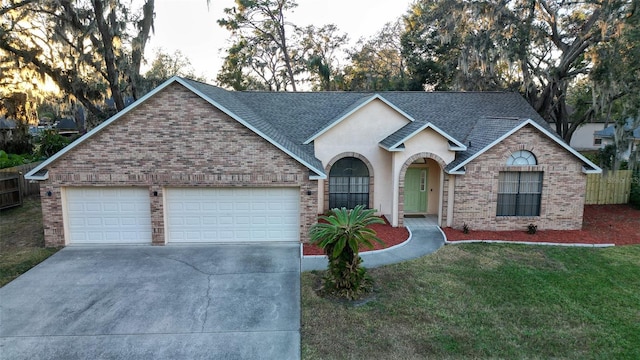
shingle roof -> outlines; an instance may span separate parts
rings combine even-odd
[[[16,127],[16,124],[15,120],[8,119],[4,118],[0,118],[0,129],[12,129]]]
[[[261,109],[249,106],[240,100],[242,92],[232,92],[210,85],[187,79],[182,79],[187,83],[199,91],[213,102],[219,105],[237,117],[237,119],[245,121],[269,139],[289,151],[309,165],[313,166],[320,175],[323,168],[322,163],[315,156],[312,149],[303,145],[301,142],[292,140],[293,131],[287,132],[274,126],[273,121],[269,118],[257,113]],[[263,104],[267,107],[274,106],[267,101]],[[296,128],[293,125],[289,128]]]
[[[478,119],[470,130],[468,135],[465,140],[465,144],[468,150],[457,153],[454,161],[447,165],[446,170],[450,170],[455,168],[480,151],[484,149],[497,139],[501,138],[511,130],[520,125],[529,119],[523,118],[507,118],[483,117]]]
[[[183,79],[207,97],[257,128],[267,136],[310,163],[322,169],[320,162],[315,156],[313,145],[305,142],[358,107],[376,97],[391,104],[413,121],[380,142],[383,147],[401,146],[401,141],[426,125],[438,128],[462,148],[470,142],[471,146],[457,153],[456,160],[446,168],[453,168],[529,118],[555,135],[551,128],[519,94],[510,92],[297,92],[227,91],[217,87],[190,80]]]
[[[611,125],[600,131],[596,131],[593,135],[605,138],[612,138],[614,137],[615,129],[615,125]],[[633,131],[632,135],[634,139],[640,139],[640,126],[637,126]],[[624,129],[628,132],[631,128],[633,123],[632,119],[627,119],[625,123]]]
[[[549,126],[519,94],[507,92],[290,92],[246,92],[228,91],[215,86],[175,76],[97,127],[72,144],[48,159],[27,175],[32,175],[140,104],[170,84],[177,81],[284,151],[309,169],[311,176],[325,177],[322,163],[315,156],[312,138],[342,120],[350,113],[369,102],[378,99],[384,102],[409,119],[413,121],[382,141],[381,146],[391,145],[398,149],[403,149],[402,141],[425,125],[431,126],[459,146],[456,158],[451,166],[459,165],[483,149],[482,145],[491,143],[510,131],[525,119],[530,119],[558,141],[562,141]],[[464,148],[471,141],[471,146]]]

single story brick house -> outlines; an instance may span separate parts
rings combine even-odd
[[[586,175],[602,170],[564,143],[519,94],[499,92],[236,92],[175,76],[29,172],[25,177],[40,182],[46,245],[126,243],[162,245],[166,243],[280,241],[308,241],[307,231],[320,214],[331,208],[364,204],[386,216],[393,226],[402,226],[405,214],[436,214],[440,225],[461,228],[465,223],[473,229],[501,230],[522,229],[532,222],[540,229],[581,229]]]

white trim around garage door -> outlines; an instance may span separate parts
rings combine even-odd
[[[151,215],[148,188],[132,187],[64,187],[62,193],[65,242],[71,245],[133,244],[151,244],[152,235],[151,226]]]
[[[227,243],[250,242],[298,242],[300,238],[300,188],[265,187],[247,188],[242,187],[224,188],[195,188],[168,188],[164,189],[165,231],[167,243]]]

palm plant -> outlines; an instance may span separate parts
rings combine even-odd
[[[328,257],[329,263],[328,269],[325,275],[323,288],[327,294],[352,300],[357,298],[369,292],[372,288],[371,279],[367,276],[365,268],[361,266],[362,260],[358,253],[361,245],[374,248],[374,241],[384,245],[383,241],[377,237],[376,232],[368,225],[385,223],[382,219],[374,215],[375,209],[365,209],[363,205],[359,205],[352,209],[340,208],[332,209],[328,216],[319,216],[320,222],[310,227],[310,234],[311,242],[322,248]]]

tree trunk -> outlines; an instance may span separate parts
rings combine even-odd
[[[101,35],[104,52],[104,58],[107,71],[107,78],[112,97],[114,101],[117,111],[121,111],[125,108],[123,96],[119,84],[119,73],[116,67],[116,60],[113,48],[113,34],[111,34],[109,27],[104,18],[104,9],[102,0],[92,0],[96,18],[96,24]],[[111,17],[115,17],[115,8],[111,8],[109,16]],[[115,24],[110,25],[115,26]]]
[[[133,39],[132,46],[132,62],[130,78],[132,95],[136,101],[142,94],[139,93],[138,87],[140,83],[140,68],[149,34],[153,27],[154,7],[154,0],[148,0],[143,6],[143,18],[138,23],[138,28],[139,32],[136,38]]]

